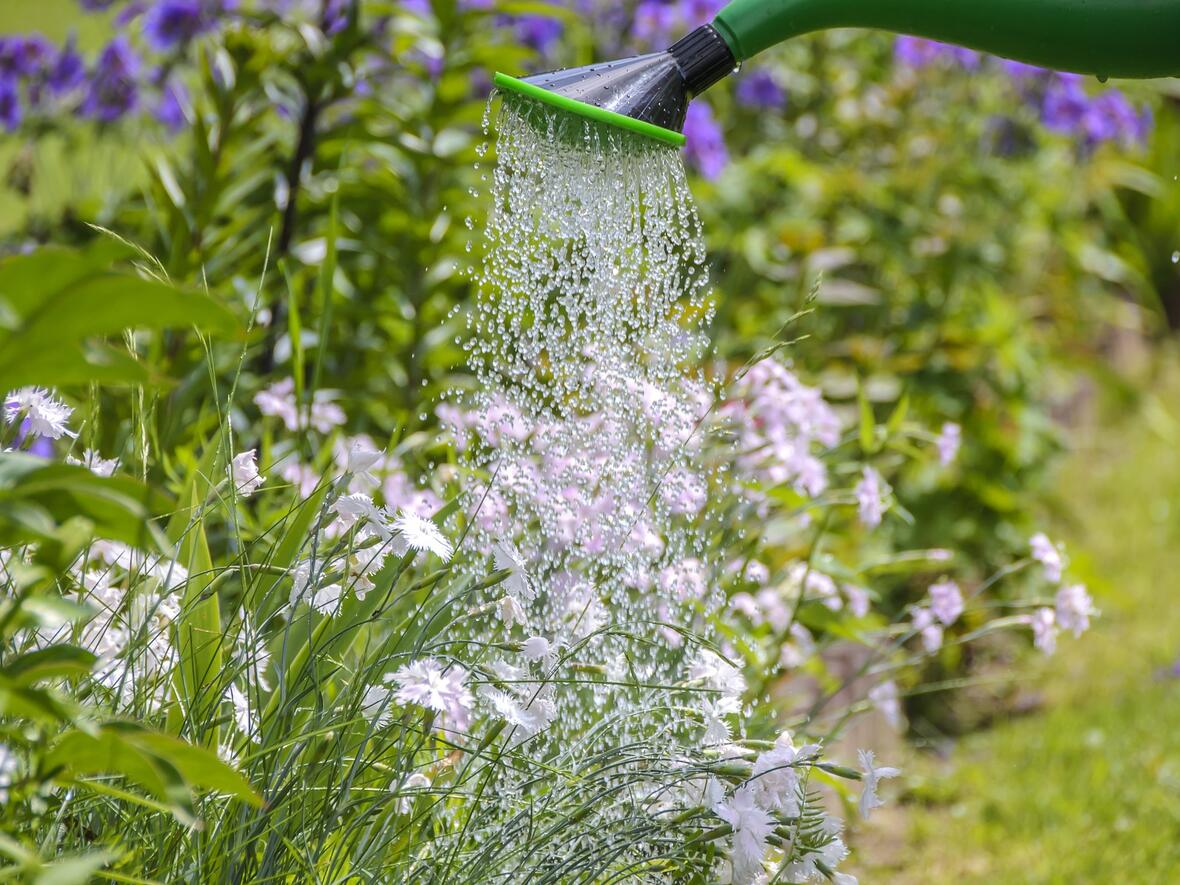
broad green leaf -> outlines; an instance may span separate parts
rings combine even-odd
[[[133,328],[160,329],[198,326],[230,333],[236,326],[232,313],[203,294],[183,291],[161,281],[111,269],[113,263],[137,256],[132,246],[103,237],[84,251],[49,247],[0,261],[0,390],[35,384],[53,386],[86,381],[143,383],[151,376],[131,355],[94,341]]]
[[[34,885],[84,885],[92,880],[95,873],[102,868],[118,859],[118,855],[108,851],[100,851],[72,857],[62,858],[44,866],[32,881]]]
[[[95,535],[141,547],[159,547],[164,540],[151,520],[153,512],[168,509],[168,498],[127,476],[100,477],[84,467],[57,463],[18,453],[0,453],[0,543],[12,543],[22,540],[44,540],[54,527],[80,516],[92,523]]]
[[[8,662],[0,671],[16,685],[29,686],[39,681],[75,675],[84,675],[89,673],[97,659],[95,655],[89,651],[79,647],[68,645],[56,645],[51,647],[26,653]]]

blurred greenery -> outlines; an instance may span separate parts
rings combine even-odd
[[[1180,364],[1173,358],[1168,372],[1130,413],[1121,407],[1103,412],[1102,420],[1073,434],[1071,455],[1055,477],[1067,505],[1056,529],[1094,590],[1102,616],[1084,642],[1064,646],[1029,679],[1023,690],[1044,700],[1044,711],[969,737],[952,749],[946,762],[919,758],[909,771],[913,781],[903,805],[863,836],[874,843],[886,833],[895,844],[864,856],[892,859],[892,863],[864,869],[864,881],[908,883],[985,882],[998,883],[1169,882],[1180,867],[1180,669],[1180,611],[1169,602],[1180,566],[1180,461],[1174,456],[1180,435]]]

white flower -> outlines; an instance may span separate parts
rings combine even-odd
[[[118,466],[117,460],[102,458],[95,450],[87,449],[83,454],[82,458],[78,459],[68,455],[66,459],[67,464],[86,467],[99,477],[111,477]]]
[[[739,668],[729,663],[716,653],[702,648],[689,670],[689,680],[701,680],[707,687],[719,692],[725,697],[739,698],[746,690],[746,681]]]
[[[941,648],[943,641],[943,628],[937,621],[933,612],[927,608],[913,608],[912,613],[912,629],[920,635],[926,652],[932,654],[936,652]]]
[[[964,610],[963,598],[960,588],[954,581],[944,580],[932,585],[929,589],[931,600],[931,609],[935,617],[944,625],[949,626],[957,620]]]
[[[389,537],[389,531],[386,525],[386,514],[373,501],[369,495],[360,493],[338,497],[329,510],[338,517],[331,526],[333,533],[340,534],[358,525],[370,528],[375,534],[384,538]]]
[[[473,699],[466,686],[467,672],[462,667],[450,666],[437,658],[425,658],[401,668],[392,674],[392,679],[400,685],[395,696],[400,703],[417,705],[445,714],[460,727],[469,719]]]
[[[762,863],[766,850],[767,839],[772,832],[775,824],[771,814],[757,805],[752,788],[742,787],[731,796],[728,802],[719,804],[712,809],[716,815],[731,826],[733,833],[733,844],[731,858],[734,882],[743,885],[753,882],[762,871]]]
[[[1098,613],[1084,585],[1075,584],[1063,588],[1056,594],[1056,619],[1061,628],[1073,632],[1075,637],[1079,637],[1090,627],[1090,617]]]
[[[714,746],[728,742],[731,734],[730,727],[724,717],[735,714],[739,711],[739,704],[737,699],[733,697],[722,697],[717,700],[707,699],[701,701],[701,711],[705,726],[705,732],[701,741],[703,746]]]
[[[18,759],[7,745],[0,743],[0,804],[6,803],[8,799],[8,789],[12,785],[18,765]]]
[[[255,403],[263,415],[279,417],[288,429],[292,431],[298,429],[298,412],[294,397],[294,381],[290,378],[286,378],[257,393],[254,398]]]
[[[1045,607],[1039,609],[1028,618],[1033,631],[1035,647],[1046,655],[1052,655],[1056,650],[1058,631],[1054,609]]]
[[[399,533],[403,541],[413,550],[433,552],[444,561],[449,561],[454,551],[452,544],[443,535],[434,522],[402,508],[393,524],[392,529]]]
[[[506,539],[498,540],[493,546],[494,563],[496,570],[507,570],[511,573],[504,582],[506,590],[518,600],[532,600],[536,594],[526,567],[526,563],[523,556],[513,543]]]
[[[948,422],[943,424],[937,444],[941,466],[948,467],[956,458],[962,443],[962,429],[957,423]]]
[[[497,716],[519,731],[521,739],[530,738],[545,729],[556,716],[556,706],[552,700],[534,688],[527,686],[528,696],[517,699],[512,694],[486,685],[480,693],[492,706]]]
[[[811,758],[819,749],[817,745],[810,745],[797,750],[793,745],[789,734],[785,733],[778,738],[775,748],[761,753],[754,763],[748,784],[758,804],[766,809],[779,812],[788,817],[797,817],[800,812],[798,774],[793,766],[804,760]]]
[[[901,773],[901,769],[890,767],[876,767],[875,762],[875,757],[872,750],[858,750],[858,755],[864,778],[864,784],[860,802],[860,810],[863,818],[868,819],[872,809],[883,806],[884,802],[878,797],[877,790],[880,780],[898,777]]]
[[[871,688],[866,696],[877,710],[881,713],[892,728],[899,731],[902,726],[902,714],[897,685],[892,681],[885,681]]]
[[[498,605],[500,617],[506,628],[511,629],[516,623],[524,627],[528,627],[527,615],[517,598],[509,594],[500,599]]]
[[[235,723],[242,734],[249,736],[252,741],[257,742],[261,741],[261,734],[252,731],[252,720],[249,699],[236,685],[231,684],[228,688],[225,699],[232,705]]]
[[[302,429],[306,426],[305,417],[295,399],[294,392],[294,379],[286,378],[255,394],[254,401],[263,415],[279,417],[290,432]],[[317,391],[314,395],[309,411],[310,425],[322,433],[327,433],[346,422],[346,415],[338,405],[331,401],[336,394],[331,391]]]
[[[320,475],[311,467],[292,460],[287,462],[281,467],[280,476],[286,481],[291,483],[301,497],[306,498],[315,492],[320,482]]]
[[[1060,582],[1065,564],[1064,557],[1060,546],[1055,544],[1043,533],[1037,533],[1030,540],[1031,557],[1042,564],[1046,579],[1052,583]]]
[[[522,653],[527,660],[534,661],[544,660],[551,657],[553,653],[552,645],[548,639],[538,636],[527,638],[522,646]]]
[[[312,563],[305,560],[296,563],[292,568],[292,591],[289,598],[289,604],[292,609],[308,595],[308,589],[313,590],[308,601],[312,608],[319,611],[335,609],[343,594],[343,587],[338,583],[317,587],[312,586],[315,581],[323,577],[323,573],[312,575]]]
[[[28,421],[27,432],[30,437],[43,437],[58,439],[64,435],[73,439],[77,434],[69,430],[66,423],[72,414],[73,409],[53,397],[47,389],[35,387],[28,387],[12,391],[6,398],[4,404],[4,417],[7,424]]]
[[[383,453],[375,449],[367,439],[359,437],[352,440],[348,448],[345,459],[345,470],[354,477],[354,480],[367,487],[374,488],[379,484],[379,480],[370,472],[380,465],[384,457]]]
[[[845,584],[842,588],[848,603],[848,607],[853,616],[859,618],[863,618],[869,613],[871,606],[871,600],[868,592],[864,589],[855,585]]]
[[[251,497],[262,485],[265,478],[260,474],[256,458],[256,450],[251,450],[235,456],[232,460],[230,467],[230,475],[237,493],[243,497]]]
[[[871,467],[866,466],[863,470],[862,477],[855,490],[858,505],[859,517],[862,524],[869,528],[873,528],[881,524],[887,504],[887,499],[890,489],[877,471]]]

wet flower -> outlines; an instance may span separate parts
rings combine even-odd
[[[734,883],[752,883],[762,871],[762,863],[766,850],[767,840],[775,825],[773,816],[757,804],[752,787],[746,786],[735,791],[728,801],[717,805],[713,810],[716,815],[731,826],[733,831],[731,859]]]
[[[432,552],[444,561],[449,561],[454,551],[453,545],[442,533],[433,521],[402,508],[391,528],[399,534],[403,542],[414,550]]]
[[[747,785],[753,793],[756,802],[762,807],[789,817],[797,817],[800,812],[799,776],[794,766],[816,757],[819,750],[818,745],[808,745],[798,749],[794,747],[790,733],[783,733],[776,741],[775,747],[760,754],[753,764],[750,780]]]
[[[1061,628],[1072,632],[1078,638],[1090,627],[1090,617],[1097,614],[1091,598],[1083,584],[1075,584],[1061,588],[1057,593],[1055,601],[1056,609],[1056,619]]]
[[[57,440],[63,436],[74,438],[77,434],[69,430],[66,423],[72,414],[72,408],[57,400],[45,388],[27,387],[12,392],[5,398],[4,407],[5,422],[11,424],[20,420],[25,433],[33,437],[43,437]]]
[[[243,497],[250,497],[263,485],[265,478],[259,471],[256,456],[256,450],[251,450],[237,455],[232,459],[230,467],[230,475],[234,486],[238,494]]]
[[[399,685],[394,697],[401,703],[417,705],[443,714],[457,724],[468,721],[474,699],[466,687],[467,671],[458,666],[452,666],[436,658],[425,658],[414,662],[396,671],[390,678]]]
[[[936,618],[944,625],[949,626],[957,620],[964,610],[963,598],[960,588],[953,580],[944,580],[931,585],[929,592],[931,600],[931,610]]]
[[[526,639],[522,646],[522,653],[527,660],[534,661],[538,661],[543,660],[552,656],[553,652],[552,646],[549,640],[543,637],[537,636]]]
[[[501,619],[507,629],[511,629],[516,623],[524,627],[528,628],[528,621],[527,614],[518,599],[510,593],[499,599],[498,607]]]
[[[535,592],[522,555],[515,545],[509,539],[501,539],[495,543],[493,547],[494,565],[497,570],[508,570],[510,574],[504,583],[505,588],[511,596],[519,600],[530,600],[534,598]]]
[[[880,780],[898,777],[901,773],[900,769],[892,767],[877,767],[875,763],[875,754],[870,750],[860,749],[858,755],[863,774],[863,789],[859,805],[862,817],[867,820],[874,808],[880,807],[885,804],[878,796],[877,791]]]

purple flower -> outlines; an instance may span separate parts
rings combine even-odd
[[[980,54],[972,50],[952,45],[910,36],[900,36],[895,40],[894,57],[898,63],[915,68],[919,68],[939,63],[951,62],[970,70],[978,67],[981,60]]]
[[[1062,73],[1054,76],[1047,87],[1042,104],[1042,122],[1051,130],[1082,138],[1089,144],[1116,140],[1128,144],[1145,141],[1151,129],[1151,114],[1138,112],[1118,89],[1109,89],[1093,99],[1086,93],[1079,75]]]
[[[135,109],[139,99],[139,87],[137,81],[140,63],[125,36],[120,36],[113,39],[101,53],[92,74],[87,93],[79,110],[84,116],[103,122],[113,122]]]
[[[520,42],[542,53],[546,53],[562,35],[564,31],[564,25],[556,19],[542,15],[527,15],[517,19],[515,29],[518,38]]]
[[[1047,69],[1034,65],[1008,59],[1000,59],[1000,67],[1010,76],[1016,79],[1022,79],[1040,76],[1048,73]]]
[[[350,0],[328,0],[323,9],[322,24],[323,33],[330,36],[338,33],[345,28],[348,23],[350,7]]]
[[[12,77],[28,77],[37,76],[44,73],[48,66],[53,53],[52,47],[44,38],[35,35],[30,37],[16,36],[0,37],[0,75],[8,75]]]
[[[1052,78],[1045,92],[1042,107],[1042,123],[1051,130],[1068,134],[1072,134],[1079,130],[1089,105],[1089,99],[1081,85],[1081,78],[1075,74],[1058,73]]]
[[[672,35],[677,29],[680,22],[680,16],[675,6],[656,0],[643,0],[636,9],[632,33],[636,40],[643,45],[664,47],[671,42]]]
[[[159,0],[145,15],[143,23],[144,35],[150,46],[160,52],[167,52],[186,44],[215,25],[219,5],[209,0]]]
[[[728,162],[728,153],[721,130],[716,121],[709,106],[703,102],[694,102],[689,105],[684,130],[687,139],[686,150],[686,158],[690,165],[697,169],[704,178],[711,180],[716,179],[724,169]]]
[[[188,94],[183,84],[174,78],[166,78],[160,88],[160,96],[152,112],[157,120],[174,133],[182,128],[187,123],[184,108],[188,101]]]
[[[107,9],[114,4],[117,0],[79,0],[81,7],[88,11],[102,11]]]
[[[19,127],[23,116],[18,83],[13,77],[0,75],[0,124],[8,131],[13,131]]]
[[[764,70],[756,70],[740,80],[736,90],[736,97],[738,102],[746,107],[771,110],[781,110],[786,104],[786,93],[771,74]]]
[[[69,92],[81,85],[85,77],[85,66],[82,58],[75,48],[74,39],[72,35],[66,44],[59,53],[48,75],[47,82],[50,91],[58,96]]]

